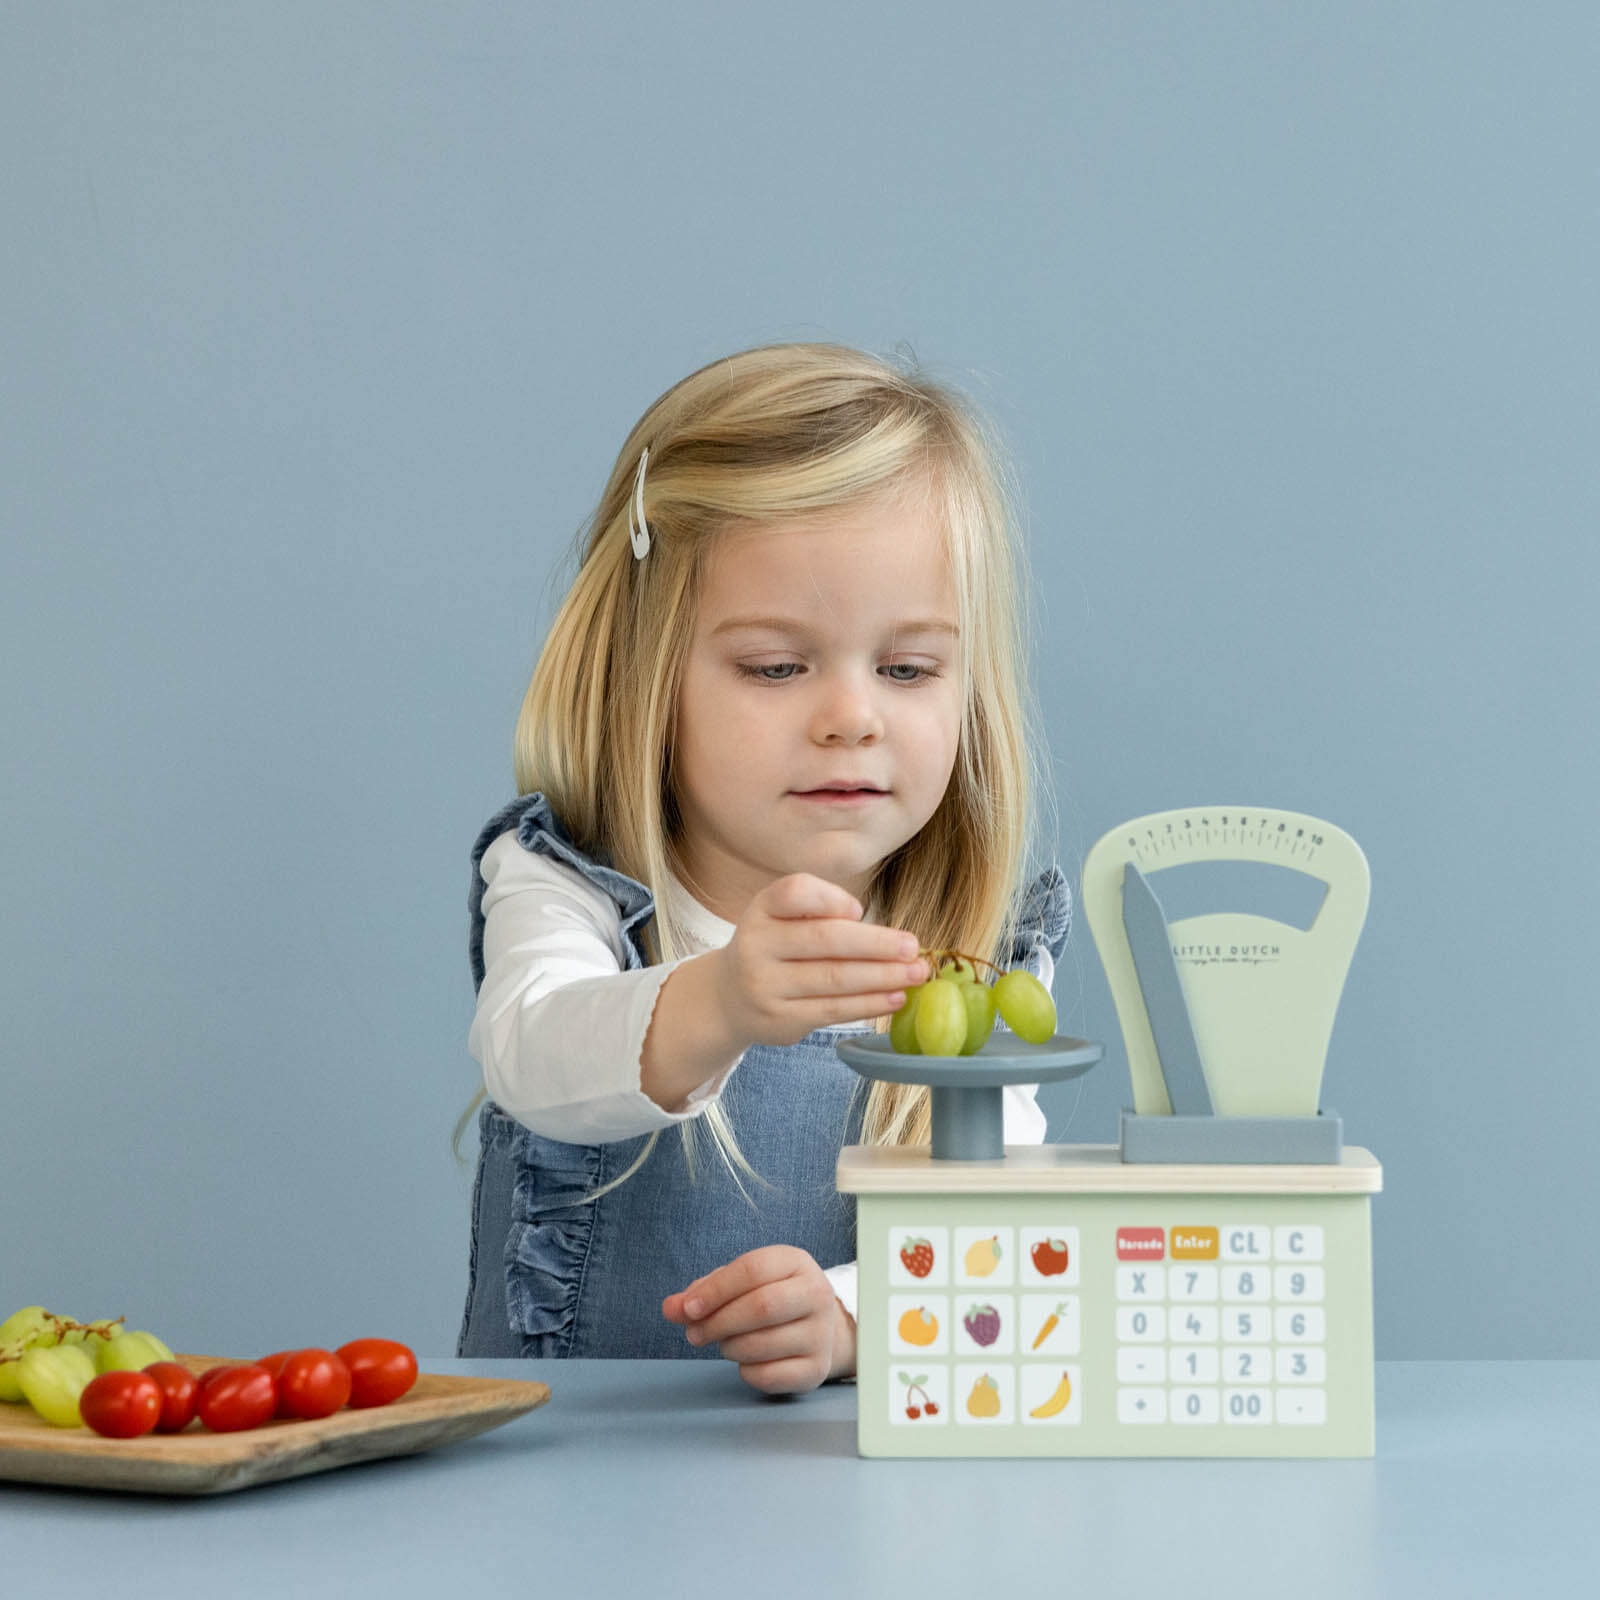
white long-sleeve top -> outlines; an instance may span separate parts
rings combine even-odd
[[[707,910],[670,874],[666,890],[672,913],[695,948],[677,961],[627,971],[616,903],[574,868],[523,848],[512,829],[490,844],[482,859],[485,973],[469,1035],[469,1051],[482,1067],[486,1093],[502,1110],[541,1136],[580,1145],[630,1139],[699,1116],[716,1101],[739,1061],[711,1076],[692,1093],[680,1113],[665,1112],[641,1087],[643,1045],[661,986],[682,961],[728,944],[736,926]],[[1007,1144],[1042,1144],[1047,1120],[1036,1102],[1036,1084],[1005,1088],[1003,1138]],[[828,1268],[826,1275],[851,1318],[857,1313],[856,1262]],[[873,1031],[870,1018],[821,1030],[840,1035]],[[1046,988],[1053,978],[1049,952],[1041,949]]]

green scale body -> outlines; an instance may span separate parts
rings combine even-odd
[[[857,1194],[859,1450],[865,1456],[1224,1456],[1369,1457],[1374,1449],[1370,1196],[1381,1185],[1381,1170],[1367,1152],[1348,1146],[1338,1167],[1128,1167],[1113,1146],[1009,1147],[1002,1163],[960,1163],[959,1182],[924,1150],[851,1147],[840,1156],[838,1187]]]

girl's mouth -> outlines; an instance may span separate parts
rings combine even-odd
[[[795,796],[804,800],[838,804],[862,803],[874,799],[886,797],[886,792],[868,789],[836,790],[797,791]]]

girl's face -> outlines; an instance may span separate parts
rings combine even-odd
[[[864,904],[874,868],[921,829],[939,806],[954,769],[961,717],[955,601],[932,508],[919,501],[884,498],[777,528],[728,531],[716,543],[707,566],[677,710],[674,785],[683,824],[681,850],[696,893],[715,914],[736,923],[752,896],[781,876],[807,871],[845,888]],[[816,799],[811,793],[834,781],[875,786],[880,793],[840,800]]]

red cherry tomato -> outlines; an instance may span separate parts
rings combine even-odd
[[[163,1413],[162,1389],[155,1379],[140,1371],[114,1370],[99,1374],[85,1386],[79,1398],[80,1410],[84,1424],[103,1436],[118,1438],[138,1437],[155,1428]]]
[[[197,1400],[197,1409],[202,1425],[214,1431],[238,1431],[259,1426],[273,1417],[277,1403],[276,1384],[270,1372],[255,1363],[240,1363],[209,1370],[202,1379]]]
[[[162,1394],[162,1407],[160,1419],[155,1426],[158,1432],[174,1432],[183,1430],[194,1416],[199,1383],[195,1375],[177,1362],[157,1362],[146,1367],[143,1372],[156,1382]]]
[[[286,1362],[298,1352],[289,1348],[258,1359],[254,1364],[264,1367],[273,1377],[278,1386],[278,1402],[275,1413],[279,1418],[291,1415],[285,1405],[281,1382],[281,1376]]]
[[[352,1377],[350,1370],[339,1356],[319,1347],[289,1353],[278,1373],[278,1415],[307,1419],[325,1417],[341,1409],[351,1397]]]
[[[232,1361],[224,1361],[206,1369],[197,1375],[197,1399],[199,1393],[203,1393],[211,1383],[233,1368],[244,1363]]]
[[[407,1392],[416,1380],[418,1369],[415,1355],[408,1347],[395,1341],[375,1338],[354,1340],[339,1348],[337,1354],[349,1369],[351,1380],[350,1407],[365,1408],[389,1403]]]

